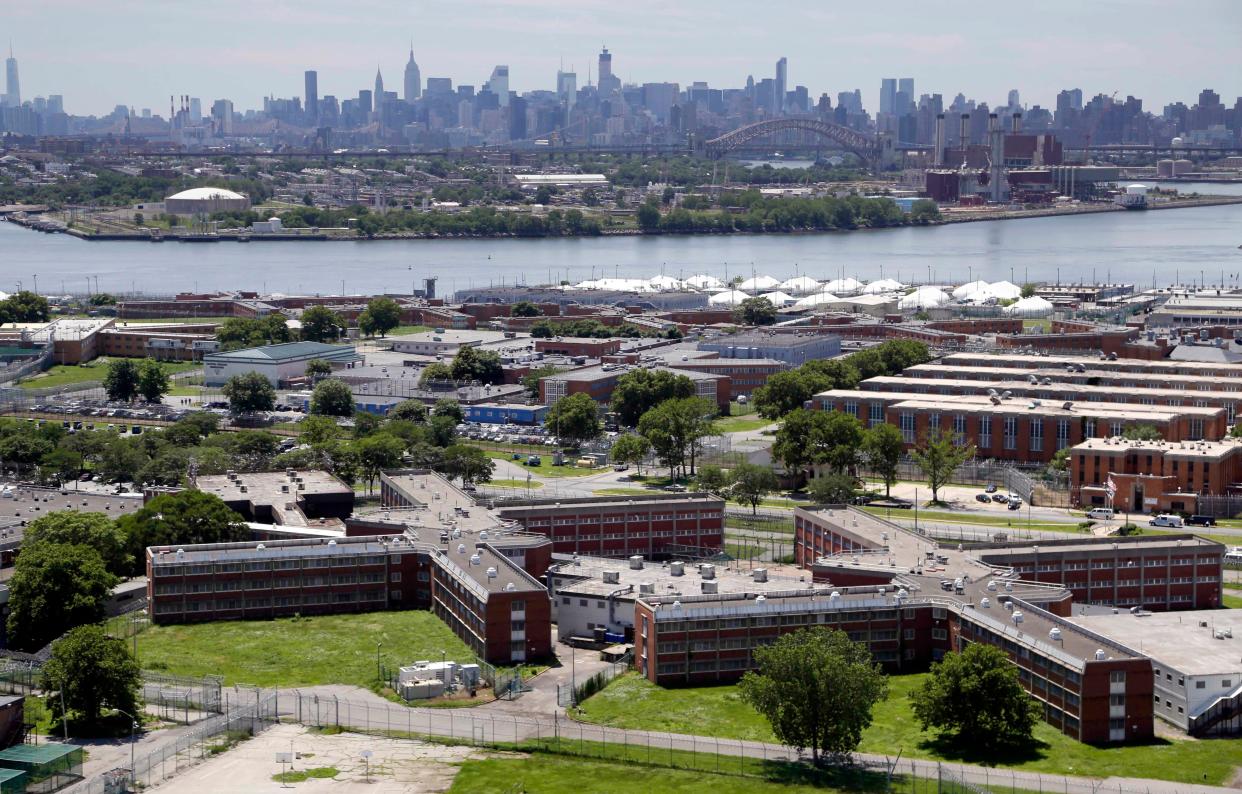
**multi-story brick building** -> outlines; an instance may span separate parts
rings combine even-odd
[[[1124,358],[1099,358],[1077,355],[1039,355],[1011,353],[953,353],[940,358],[934,365],[940,369],[963,366],[972,367],[1001,367],[1013,369],[1034,370],[1058,369],[1063,371],[1072,366],[1143,376],[1141,380],[1157,379],[1164,375],[1191,375],[1203,377],[1230,378],[1242,378],[1242,365],[1225,363],[1163,359],[1159,360],[1147,360]]]
[[[674,355],[666,359],[668,368],[726,377],[729,381],[732,395],[750,395],[759,387],[766,384],[769,378],[776,373],[790,369],[791,364],[775,359],[753,359],[688,357],[684,360],[678,360]]]
[[[1075,504],[1086,506],[1109,506],[1117,511],[1198,513],[1198,497],[1205,495],[1236,495],[1242,492],[1242,442],[1234,438],[1186,443],[1135,441],[1122,438],[1089,439],[1074,446],[1069,455],[1071,496]]]
[[[563,397],[579,393],[586,393],[599,403],[608,403],[619,379],[634,367],[620,364],[604,364],[599,366],[587,367],[561,372],[541,378],[539,382],[541,402],[550,406]],[[696,395],[716,403],[722,412],[727,412],[732,393],[730,378],[724,375],[686,370],[676,370],[666,367],[660,367],[689,378],[695,383]]]

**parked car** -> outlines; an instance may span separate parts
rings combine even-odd
[[[676,483],[667,485],[663,489],[664,491],[677,493],[686,492],[687,490],[686,486],[679,484]]]
[[[1110,520],[1114,518],[1115,514],[1113,508],[1097,507],[1088,511],[1087,515],[1089,518],[1101,520]]]
[[[1022,500],[1016,496],[1014,497],[1009,497],[1007,507],[1010,510],[1017,510],[1021,508],[1023,504]]]
[[[1184,526],[1184,521],[1181,516],[1173,514],[1159,514],[1149,520],[1149,526],[1176,527],[1180,527]]]
[[[1208,515],[1196,514],[1189,517],[1187,522],[1191,525],[1200,526],[1216,526],[1216,517]]]
[[[528,466],[536,467],[541,466],[542,462],[540,455],[530,455],[526,462]]]
[[[991,500],[996,503],[1004,503],[1010,500],[1008,498],[1005,494],[999,493],[992,493]]]
[[[997,489],[997,485],[993,483],[994,484],[988,484],[985,490],[988,494],[996,493]]]
[[[975,496],[976,501],[984,503],[990,503],[991,501],[990,497],[985,493],[980,493]]]

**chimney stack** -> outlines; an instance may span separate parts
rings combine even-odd
[[[945,133],[945,113],[939,113],[936,118],[934,146],[933,166],[938,167],[944,165]]]
[[[970,141],[970,114],[964,113],[960,117],[960,142],[959,144],[963,151],[963,159],[965,159],[965,151]]]
[[[1011,127],[1011,131],[1014,135],[1020,133],[1022,128],[1022,114],[1016,112],[1012,114]]]

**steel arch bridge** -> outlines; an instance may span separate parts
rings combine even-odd
[[[813,119],[796,117],[766,120],[747,125],[705,142],[704,149],[709,156],[716,159],[752,141],[772,134],[790,130],[812,134],[835,142],[873,167],[880,167],[885,147],[882,139],[836,124]]]

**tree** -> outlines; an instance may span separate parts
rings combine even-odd
[[[300,439],[311,446],[322,446],[340,437],[341,430],[333,416],[307,416],[300,424],[301,432]]]
[[[108,441],[100,452],[98,471],[105,480],[111,483],[126,482],[139,482],[139,474],[150,458],[145,450],[142,438],[123,438],[117,437]]]
[[[265,376],[257,372],[250,372],[232,376],[222,388],[222,392],[228,401],[231,413],[238,415],[262,411],[270,411],[274,409],[276,398],[275,388]]]
[[[19,551],[14,573],[9,583],[9,613],[7,627],[11,646],[33,652],[71,627],[101,621],[105,615],[104,605],[117,581],[116,577],[108,571],[99,553],[89,546],[51,543],[40,543]]]
[[[1026,693],[1019,680],[1018,669],[1000,648],[982,643],[969,643],[962,652],[949,652],[939,663],[933,663],[930,674],[921,687],[910,693],[913,713],[925,730],[933,728],[952,734],[959,746],[990,752],[1007,747],[1023,746],[1029,743],[1041,712],[1037,702]]]
[[[502,383],[504,375],[501,362],[498,354],[493,351],[480,351],[468,346],[461,348],[454,358],[450,367],[452,379],[459,381],[478,381],[482,383],[492,385]]]
[[[597,438],[602,432],[602,424],[599,419],[597,403],[587,394],[581,392],[559,398],[550,408],[545,419],[545,424],[559,439],[576,447],[583,442]]]
[[[1055,472],[1064,472],[1068,470],[1070,461],[1071,451],[1071,447],[1064,447],[1055,453],[1049,464],[1049,470]]]
[[[941,221],[942,216],[938,206],[935,201],[928,199],[919,199],[912,203],[910,212],[908,216],[910,223],[915,224],[924,224]]]
[[[717,465],[705,465],[700,467],[695,480],[695,488],[701,491],[717,494],[725,494],[730,484],[730,475]]]
[[[763,326],[770,325],[775,322],[777,315],[777,310],[775,306],[769,299],[762,297],[751,297],[742,301],[734,310],[734,320],[740,324],[755,326]]]
[[[865,644],[852,642],[843,631],[812,627],[783,635],[773,643],[757,647],[753,652],[757,670],[746,673],[739,685],[740,695],[766,718],[780,741],[799,750],[810,747],[816,766],[823,756],[843,756],[857,748],[864,730],[871,724],[873,705],[887,696],[887,681]]]
[[[420,385],[427,385],[437,381],[449,381],[453,380],[453,374],[449,365],[441,363],[432,363],[423,369],[420,378]]]
[[[399,467],[406,446],[402,440],[386,433],[376,433],[358,441],[355,446],[361,469],[367,481],[368,491],[372,489],[375,480],[383,470]]]
[[[416,400],[409,399],[396,404],[389,411],[386,416],[391,421],[406,421],[418,423],[425,422],[428,415],[427,407],[422,403]]]
[[[750,463],[742,463],[734,468],[731,472],[731,493],[738,501],[748,504],[752,507],[752,514],[757,514],[757,507],[764,497],[774,492],[780,487],[775,475],[769,467]]]
[[[438,469],[450,477],[459,477],[464,484],[472,484],[490,481],[495,468],[495,462],[479,447],[463,444],[454,444],[444,449]]]
[[[171,387],[169,376],[160,363],[148,358],[143,360],[138,366],[137,393],[149,403],[159,402]]]
[[[530,397],[535,398],[540,397],[540,380],[556,374],[563,369],[554,365],[546,365],[530,370],[522,379],[522,383]]]
[[[303,341],[324,342],[332,342],[338,339],[344,326],[344,322],[339,315],[323,306],[314,306],[303,311],[301,318],[301,337]]]
[[[1156,441],[1164,439],[1160,432],[1155,426],[1148,424],[1140,424],[1126,427],[1123,431],[1122,436],[1124,439],[1137,441]]]
[[[897,483],[899,465],[904,453],[904,441],[899,430],[890,424],[878,424],[865,431],[863,441],[863,451],[868,467],[884,481],[886,497],[890,495],[891,486]]]
[[[308,362],[305,369],[305,376],[313,381],[317,381],[320,378],[330,376],[332,372],[332,368],[331,363],[326,360],[317,358]]]
[[[58,691],[62,696],[47,698],[54,715],[63,722],[67,716],[61,711],[62,706],[87,723],[96,723],[104,709],[112,709],[135,714],[138,709],[138,696],[142,678],[138,662],[130,653],[123,639],[108,636],[99,625],[83,625],[71,630],[61,639],[53,644],[50,657],[43,667],[41,685],[44,691]]]
[[[80,545],[94,549],[100,556],[109,571],[115,575],[122,575],[127,569],[129,564],[124,546],[123,538],[114,521],[102,513],[80,512],[71,510],[48,513],[34,520],[26,527],[22,548],[27,549],[39,544]]]
[[[851,415],[839,412],[797,409],[786,416],[775,436],[773,455],[792,473],[802,472],[810,466],[827,467],[832,473],[843,473],[850,470],[856,465],[860,448],[863,442],[863,429],[858,419]]]
[[[103,386],[110,402],[130,402],[138,395],[139,369],[135,360],[124,358],[110,360],[103,382]]]
[[[809,480],[807,490],[813,501],[817,504],[848,504],[852,502],[857,488],[857,482],[852,475],[827,473]]]
[[[57,485],[77,478],[82,470],[80,457],[65,447],[57,447],[43,456],[39,464],[38,476],[41,483]],[[78,435],[95,435],[92,433],[83,433]]]
[[[545,313],[538,306],[529,301],[519,301],[511,307],[510,315],[514,317],[534,317],[541,316]]]
[[[332,416],[353,416],[355,403],[353,394],[348,384],[337,378],[328,378],[317,383],[312,392],[310,404],[310,411],[311,415]]]
[[[372,333],[377,333],[382,337],[392,330],[400,325],[401,317],[401,309],[399,304],[393,299],[386,297],[377,297],[369,301],[364,313],[369,315]]]
[[[666,400],[642,415],[638,423],[638,432],[648,439],[657,456],[670,469],[670,478],[677,478],[679,468],[682,475],[694,475],[695,461],[701,440],[714,432],[714,417],[717,413],[716,405],[711,401],[697,397]]]
[[[249,347],[288,342],[292,341],[292,334],[283,315],[275,313],[262,318],[226,318],[217,329],[216,338],[222,351],[229,351]]]
[[[155,497],[138,510],[117,519],[117,526],[123,537],[132,562],[131,573],[141,574],[145,567],[145,551],[149,546],[184,545],[241,541],[248,539],[250,533],[242,517],[227,506],[219,497],[196,490],[186,490]]]
[[[464,422],[464,412],[460,404],[457,400],[442,398],[436,402],[433,408],[433,417],[444,417],[450,418],[455,425]]]
[[[1021,298],[1029,298],[1035,296],[1037,288],[1037,285],[1033,283],[1024,283],[1021,288]]]
[[[758,413],[766,419],[779,419],[793,411],[800,409],[817,393],[834,388],[828,378],[816,372],[801,369],[775,373],[763,385],[754,390],[753,401]]]
[[[648,201],[641,205],[636,213],[636,219],[639,229],[645,232],[655,231],[659,229],[661,217],[658,206],[654,202]]]
[[[828,389],[856,389],[860,381],[860,376],[857,368],[852,365],[848,359],[839,359],[815,360],[806,363],[800,368],[804,374],[819,375],[828,380]]]
[[[911,450],[911,455],[919,469],[927,479],[932,490],[932,502],[939,503],[938,490],[945,485],[959,466],[975,455],[975,447],[971,445],[963,445],[959,439],[944,431],[937,430],[927,433],[921,446]]]
[[[34,432],[28,431],[16,432],[0,438],[0,459],[6,467],[11,465],[19,471],[27,471],[34,468],[54,447],[50,441]]]
[[[650,442],[643,436],[633,433],[617,436],[609,452],[614,462],[623,465],[635,465],[641,473],[641,465],[650,451]]]
[[[50,305],[46,298],[28,290],[23,290],[9,296],[5,302],[12,322],[25,323],[47,322],[50,318]]]
[[[618,414],[619,422],[628,427],[635,427],[643,413],[667,400],[692,397],[696,394],[694,382],[687,376],[664,370],[637,369],[620,376],[614,388],[611,403],[612,410]]]

